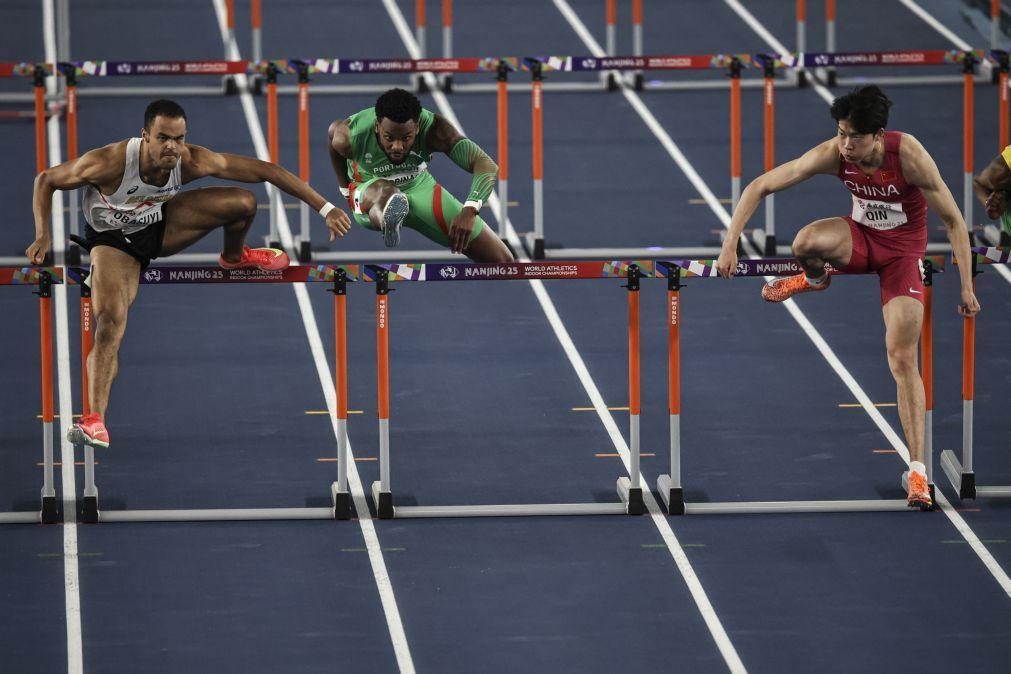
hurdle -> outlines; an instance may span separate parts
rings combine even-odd
[[[911,75],[909,76],[891,76],[875,78],[874,83],[891,86],[935,84],[959,84],[963,79],[956,75]],[[865,77],[839,77],[834,63],[817,65],[815,72],[828,87],[860,85],[868,83]],[[825,52],[831,54],[837,53],[836,27],[837,15],[837,0],[825,0]],[[991,25],[989,49],[999,48],[999,25],[1000,11],[999,0],[990,0],[990,19]],[[801,24],[800,16],[803,10],[804,0],[798,0],[798,41],[797,52],[806,53],[806,44],[802,45],[800,40]],[[984,71],[974,78],[979,83],[991,81],[991,64],[984,63]]]
[[[380,460],[380,480],[372,483],[372,495],[378,517],[382,519],[436,517],[642,514],[646,512],[640,476],[639,420],[640,412],[639,385],[640,381],[639,280],[650,276],[652,272],[649,262],[622,261],[598,262],[518,262],[503,264],[412,264],[365,265],[362,280],[375,282],[376,292],[377,381]],[[586,503],[402,506],[394,505],[391,483],[390,450],[389,348],[391,313],[389,298],[389,283],[494,280],[546,280],[551,279],[625,279],[628,293],[629,425],[630,443],[629,477],[617,478],[617,491],[621,501],[610,503]]]
[[[22,267],[0,267],[0,286],[19,286],[38,287],[34,292],[39,298],[40,344],[40,369],[43,447],[43,484],[40,497],[39,511],[0,512],[0,523],[37,523],[50,524],[62,521],[62,513],[57,501],[54,483],[54,441],[53,341],[52,285],[63,283],[63,267],[44,267],[26,266]]]
[[[732,201],[735,206],[741,192],[741,73],[756,61],[751,54],[709,54],[705,55],[680,55],[604,58],[559,56],[523,59],[522,69],[531,73],[532,85],[532,145],[534,192],[533,205],[533,230],[520,235],[528,254],[534,259],[583,259],[595,257],[622,259],[647,258],[716,253],[714,249],[691,249],[652,246],[636,248],[580,248],[548,247],[546,243],[543,210],[543,96],[540,84],[544,72],[557,72],[647,70],[698,70],[725,69],[729,79],[730,135],[730,165]],[[766,86],[765,80],[757,82],[762,86]]]
[[[975,370],[975,343],[976,317],[963,317],[962,387],[962,406],[963,420],[961,461],[951,449],[942,451],[940,459],[941,466],[960,499],[988,498],[992,497],[1005,498],[1011,497],[1011,485],[1000,486],[996,485],[988,486],[978,485],[974,468],[974,392]],[[978,269],[978,265],[1006,265],[1011,263],[1011,250],[991,247],[974,247],[972,264],[973,288],[976,284],[976,276],[982,272]]]
[[[140,283],[144,285],[166,285],[180,283],[242,283],[251,284],[274,283],[329,283],[334,296],[336,419],[338,478],[330,485],[331,507],[178,509],[133,509],[101,510],[99,503],[95,474],[94,447],[83,444],[85,481],[79,521],[86,523],[113,522],[192,521],[348,519],[352,516],[352,498],[348,488],[347,392],[348,388],[346,291],[348,283],[358,279],[358,267],[350,265],[316,265],[312,266],[293,266],[281,271],[271,272],[256,270],[227,270],[216,267],[149,267],[141,273]],[[68,283],[78,285],[81,295],[82,414],[90,413],[87,372],[87,359],[92,346],[94,324],[90,288],[87,283],[88,269],[67,267]],[[78,443],[74,449],[83,449]]]
[[[683,318],[680,297],[683,278],[716,278],[716,260],[668,260],[655,262],[654,276],[668,279],[668,294],[666,307],[668,332],[668,385],[670,441],[670,472],[659,476],[655,485],[670,515],[699,514],[732,514],[896,511],[910,510],[905,499],[840,500],[806,501],[699,502],[691,503],[685,501],[681,470],[681,403],[680,334]],[[944,257],[936,256],[924,259],[924,322],[921,334],[921,367],[926,403],[924,457],[932,500],[935,494],[935,486],[932,477],[932,446],[933,376],[932,353],[932,275],[943,271]],[[735,275],[746,277],[770,277],[801,273],[803,269],[794,258],[772,258],[768,259],[743,259],[738,261]],[[903,473],[902,488],[906,489],[906,479]]]

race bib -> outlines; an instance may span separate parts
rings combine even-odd
[[[907,223],[907,214],[904,212],[902,202],[885,202],[862,199],[854,196],[851,217],[855,222],[877,230],[891,230]]]

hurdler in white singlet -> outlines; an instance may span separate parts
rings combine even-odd
[[[119,230],[126,234],[134,233],[160,220],[163,204],[178,193],[182,186],[180,161],[171,171],[168,182],[160,187],[143,182],[139,173],[139,156],[142,138],[129,138],[126,150],[125,168],[122,180],[116,192],[108,196],[103,195],[94,185],[88,185],[84,190],[82,200],[82,210],[88,223],[97,231],[108,231]]]

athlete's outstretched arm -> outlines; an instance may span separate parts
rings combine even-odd
[[[444,152],[461,168],[473,175],[472,183],[463,208],[450,225],[450,247],[453,252],[463,252],[469,242],[478,212],[493,190],[498,173],[498,165],[477,144],[462,135],[450,122],[440,115],[435,115],[435,120],[429,134],[429,147],[434,151]]]
[[[993,159],[987,167],[978,175],[974,176],[973,183],[974,192],[986,209],[988,217],[995,219],[1004,213],[1007,205],[1005,201],[1005,191],[1011,188],[1011,171],[1002,153]]]
[[[838,168],[839,157],[836,140],[832,139],[813,148],[800,157],[780,165],[750,182],[743,192],[732,216],[730,225],[717,264],[717,272],[725,278],[730,278],[735,272],[737,261],[737,248],[740,237],[746,225],[765,196],[782,190],[804,181],[818,174],[834,174]]]
[[[963,218],[950,191],[941,177],[935,162],[929,154],[913,136],[904,133],[900,147],[900,157],[903,173],[908,183],[919,188],[923,194],[929,207],[941,217],[956,261],[961,283],[961,304],[958,311],[965,316],[971,316],[978,312],[980,308],[972,286],[970,247],[967,228]]]
[[[49,226],[53,196],[56,190],[66,190],[75,189],[92,184],[100,187],[110,180],[114,179],[119,170],[114,159],[115,144],[87,152],[78,158],[44,170],[38,174],[34,182],[33,199],[33,208],[36,239],[26,250],[26,254],[31,264],[42,264],[51,244],[51,236]]]
[[[247,183],[267,182],[306,203],[325,217],[331,240],[336,236],[342,236],[350,230],[350,220],[344,211],[332,205],[309,185],[285,169],[272,163],[241,155],[215,152],[197,145],[187,145],[187,151],[184,155],[182,166],[182,178],[185,183],[207,176]]]

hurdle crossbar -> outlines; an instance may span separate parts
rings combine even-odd
[[[0,523],[56,523],[62,521],[62,513],[56,496],[54,478],[54,418],[53,361],[53,332],[52,285],[64,283],[63,267],[47,267],[25,266],[21,267],[0,267],[0,286],[33,286],[37,288],[33,293],[39,296],[40,348],[40,377],[43,460],[43,484],[40,495],[40,505],[38,511],[0,512]]]
[[[668,391],[670,423],[670,472],[659,476],[657,483],[658,492],[669,514],[726,514],[824,512],[908,511],[906,499],[761,501],[741,502],[706,502],[690,503],[685,500],[681,472],[681,434],[680,353],[683,316],[680,299],[683,278],[716,278],[716,259],[656,261],[653,276],[668,280],[667,318],[668,332]],[[921,334],[921,363],[928,404],[926,417],[925,458],[928,480],[932,474],[932,415],[933,403],[932,330],[930,326],[932,295],[930,291],[932,274],[943,270],[943,257],[929,257],[925,262],[924,327]],[[800,273],[804,270],[794,258],[740,259],[734,275],[767,277]],[[932,498],[936,487],[931,479],[930,489]],[[905,487],[905,474],[901,480]],[[830,268],[832,274],[840,273]]]
[[[163,509],[135,509],[103,510],[99,507],[98,490],[95,479],[94,447],[83,445],[85,482],[81,504],[80,521],[87,523],[112,522],[169,521],[279,520],[284,519],[349,519],[353,514],[352,498],[348,488],[347,394],[348,390],[346,284],[358,280],[358,267],[353,265],[291,266],[283,271],[267,272],[253,269],[227,270],[216,267],[150,267],[141,272],[140,283],[146,285],[164,285],[182,283],[330,283],[334,294],[334,310],[337,461],[338,479],[330,485],[331,507],[271,508]],[[67,282],[80,286],[81,298],[82,408],[85,414],[90,412],[87,360],[93,341],[94,320],[86,268],[67,267]]]
[[[962,450],[961,461],[952,449],[942,451],[940,459],[941,466],[960,499],[983,497],[1011,498],[1011,485],[993,485],[985,486],[977,484],[974,462],[974,394],[975,372],[975,345],[976,317],[963,317],[963,346],[962,403],[963,419]],[[1011,249],[991,247],[974,247],[972,263],[973,288],[975,289],[976,277],[982,272],[977,268],[982,265],[1011,264]]]
[[[642,514],[646,512],[639,469],[640,449],[639,443],[640,385],[639,279],[652,275],[652,264],[640,261],[585,262],[518,262],[498,264],[394,264],[365,266],[361,280],[376,283],[377,385],[380,459],[380,479],[372,484],[372,494],[377,516],[382,519],[413,517],[443,517]],[[403,506],[394,505],[391,481],[390,440],[390,368],[389,351],[391,312],[389,298],[389,283],[404,282],[495,280],[545,280],[549,279],[625,279],[628,292],[629,424],[629,477],[618,477],[616,485],[619,501],[611,503],[586,503]]]

